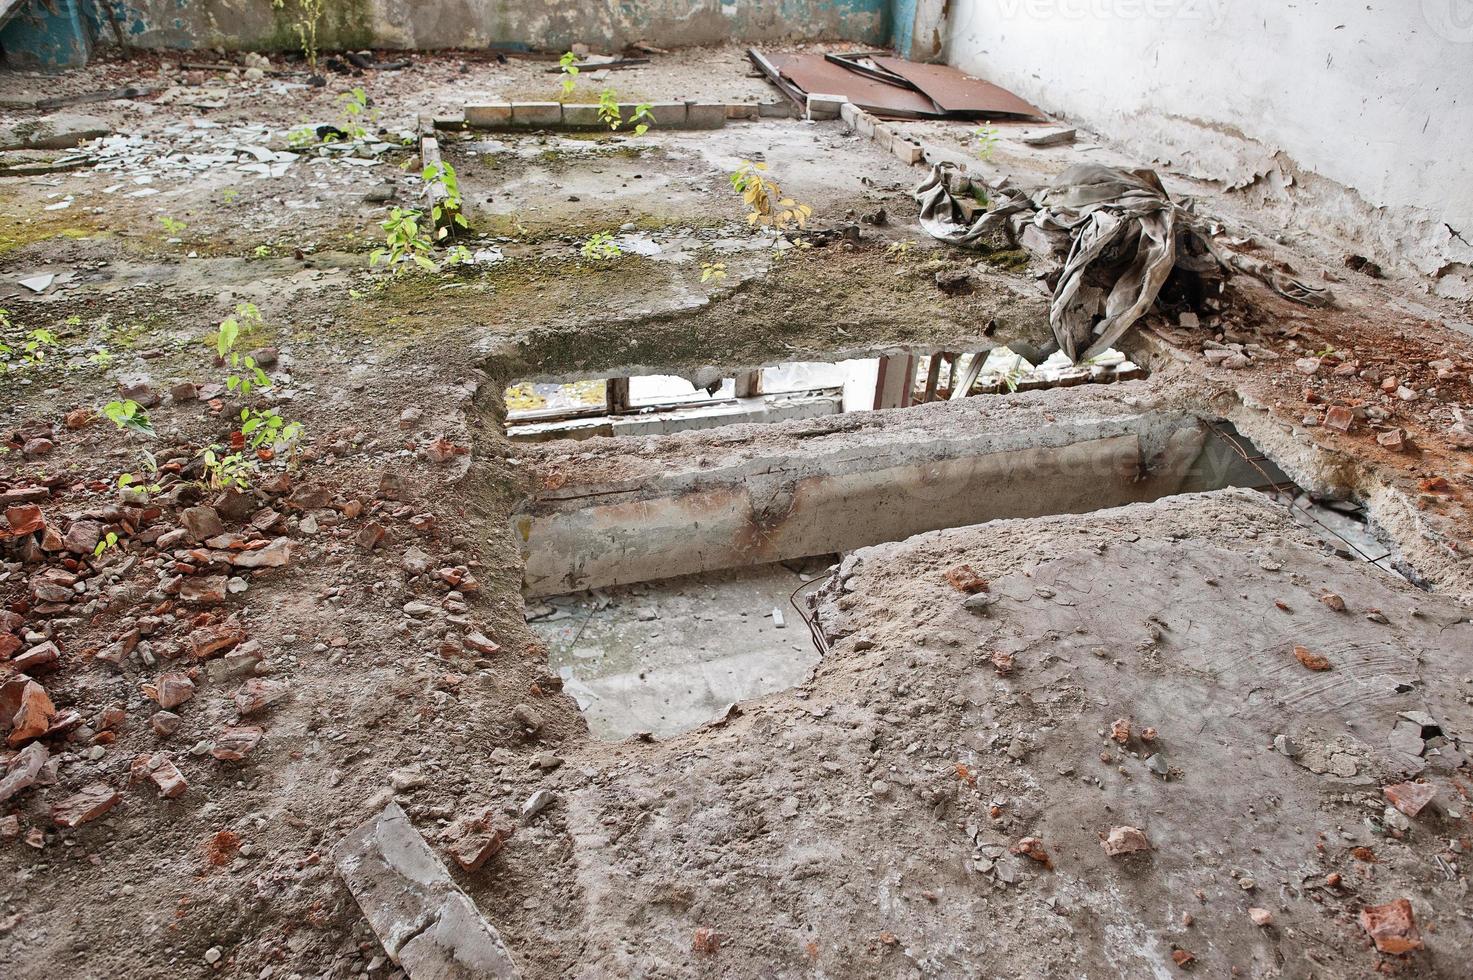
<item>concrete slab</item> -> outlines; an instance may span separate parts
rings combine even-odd
[[[807,562],[808,579],[780,564],[676,578],[602,592],[552,599],[555,616],[530,623],[549,650],[549,665],[564,681],[564,691],[576,698],[594,736],[616,742],[641,731],[663,736],[692,729],[721,716],[728,705],[800,684],[818,662],[819,652],[788,601],[796,588],[824,573],[828,560]]]
[[[1465,881],[1439,869],[1448,837],[1462,832],[1467,805],[1449,788],[1473,725],[1459,682],[1473,637],[1468,608],[1418,591],[1367,565],[1328,557],[1277,508],[1250,491],[1227,491],[1075,516],[1006,521],[930,534],[857,552],[830,585],[819,611],[835,642],[810,683],[752,704],[721,727],[621,754],[616,769],[571,793],[565,810],[588,932],[582,966],[590,975],[635,976],[682,972],[696,924],[736,937],[761,929],[762,949],[722,945],[723,969],[744,976],[771,962],[835,976],[910,976],[914,963],[877,938],[867,951],[812,937],[889,935],[942,976],[1060,975],[1129,978],[1179,976],[1172,953],[1189,952],[1201,974],[1363,975],[1376,964],[1352,918],[1357,908],[1409,897],[1430,949],[1410,973],[1435,977],[1473,941],[1473,924],[1459,914]],[[1456,815],[1422,813],[1394,836],[1380,787],[1419,767]],[[984,615],[969,611],[944,572],[964,562],[988,579],[997,602]],[[1391,747],[1386,738],[1403,711],[1444,731],[1418,756]],[[1143,830],[1151,850],[1112,857],[1100,840],[1122,824]],[[674,906],[659,899],[716,876],[725,884],[719,900]],[[1330,672],[1307,671],[1291,651],[1306,642],[1333,662]],[[1013,850],[1030,838],[1050,857],[1049,867]],[[1248,908],[1271,907],[1276,930],[1254,926]],[[1301,749],[1293,759],[1272,747],[1286,733]],[[625,944],[634,908],[645,943]],[[1344,598],[1343,613],[1319,601],[1326,592]],[[1125,745],[1110,736],[1119,719],[1130,727]]]
[[[449,877],[448,872],[397,804],[391,802],[381,813],[349,834],[333,852],[334,863],[390,958],[405,968],[412,980],[469,980],[486,977],[513,979],[520,975],[501,939]]]

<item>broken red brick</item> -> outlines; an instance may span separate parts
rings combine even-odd
[[[160,737],[167,738],[177,733],[183,723],[180,716],[170,711],[162,710],[152,715],[149,720],[150,729]]]
[[[130,769],[130,781],[138,782],[148,778],[156,785],[162,797],[172,799],[181,796],[187,791],[188,783],[175,765],[165,752],[146,754],[136,757]]]
[[[19,704],[11,720],[12,730],[7,738],[7,744],[13,747],[19,746],[31,740],[46,735],[56,710],[42,685],[27,678],[19,693]]]
[[[493,856],[502,849],[514,832],[515,826],[511,821],[499,816],[494,808],[488,808],[478,814],[460,819],[450,825],[444,833],[447,853],[466,871],[477,871]]]
[[[1110,737],[1119,744],[1125,744],[1129,742],[1131,733],[1131,724],[1129,718],[1122,718],[1117,720],[1112,724]]]
[[[708,927],[701,927],[695,930],[692,945],[692,951],[708,955],[713,955],[720,949],[720,937],[718,933]]]
[[[44,737],[51,738],[66,734],[82,725],[83,719],[81,713],[75,709],[65,709],[54,715]]]
[[[1014,668],[1014,658],[1011,653],[1004,651],[994,651],[991,655],[991,662],[994,669],[999,676],[1006,676],[1011,674]]]
[[[1267,927],[1272,925],[1273,919],[1272,914],[1269,910],[1259,907],[1249,907],[1248,912],[1249,916],[1254,923],[1260,927]]]
[[[1158,736],[1157,730],[1153,727],[1147,727],[1142,729],[1139,735],[1142,742],[1149,743],[1154,742]]]
[[[8,633],[0,634],[0,660],[6,659],[12,656],[22,646],[23,642],[20,637]]]
[[[260,678],[253,678],[246,681],[233,697],[238,711],[243,716],[257,713],[284,699],[290,690],[285,681],[276,681]]]
[[[224,574],[186,577],[180,587],[179,596],[182,601],[202,606],[222,604],[225,600],[227,588],[227,578]]]
[[[1399,452],[1403,450],[1405,446],[1404,431],[1398,427],[1377,434],[1376,438],[1379,445],[1392,451]]]
[[[1320,601],[1328,608],[1337,612],[1344,612],[1347,607],[1343,598],[1337,594],[1333,593],[1327,593],[1320,597]]]
[[[432,463],[443,464],[454,458],[455,455],[468,452],[468,448],[457,446],[453,441],[443,436],[441,436],[424,446],[426,455]]]
[[[1051,858],[1040,839],[1032,836],[1023,838],[1010,848],[1012,853],[1024,855],[1041,864],[1046,868],[1053,869],[1053,864]]]
[[[233,618],[224,622],[205,626],[195,630],[185,639],[185,650],[193,659],[202,660],[224,652],[245,641],[247,637],[246,631]]]
[[[472,594],[479,592],[479,584],[467,567],[463,566],[441,568],[437,574],[447,584],[453,588],[465,593]]]
[[[228,830],[220,830],[204,841],[204,849],[206,860],[211,866],[222,867],[228,865],[232,862],[239,851],[241,842],[239,837],[235,832]]]
[[[7,665],[8,669],[31,675],[47,672],[58,668],[60,660],[60,652],[55,643],[49,641],[33,647]]]
[[[0,777],[0,805],[7,803],[11,798],[35,783],[43,767],[49,759],[49,751],[39,742],[32,742],[13,757],[5,768],[3,777]]]
[[[100,731],[114,730],[122,727],[125,723],[127,718],[126,711],[121,707],[115,705],[104,709],[98,715],[93,727]]]
[[[50,813],[53,822],[59,827],[72,828],[97,819],[109,812],[122,798],[123,794],[105,783],[94,783],[85,787],[79,792],[52,806]]]
[[[386,529],[376,522],[369,522],[362,527],[355,538],[355,543],[364,550],[372,551],[380,545],[386,536]]]
[[[1101,845],[1107,855],[1115,857],[1151,850],[1151,846],[1144,832],[1132,826],[1125,825],[1112,828],[1108,835],[1101,835]]]
[[[969,564],[961,564],[946,571],[945,576],[948,582],[959,591],[970,594],[988,591],[989,586],[988,581],[979,574]]]
[[[18,537],[41,530],[46,526],[45,520],[40,507],[32,504],[24,504],[7,507],[5,513],[6,519],[9,525],[9,536]]]
[[[67,429],[75,431],[86,427],[96,420],[97,416],[90,408],[79,408],[67,412],[64,417],[64,424]]]
[[[1422,480],[1419,485],[1422,492],[1441,495],[1450,495],[1455,492],[1453,487],[1445,477],[1437,476],[1428,479]]]
[[[472,632],[464,638],[465,645],[478,652],[489,655],[499,652],[500,646],[480,632]]]
[[[1409,817],[1416,817],[1436,795],[1436,787],[1427,783],[1404,782],[1383,787],[1383,796],[1398,810]]]
[[[1179,968],[1186,969],[1195,959],[1195,955],[1184,949],[1178,948],[1173,950],[1171,955],[1174,962]]]
[[[144,693],[151,697],[164,709],[170,709],[188,701],[194,696],[195,684],[187,674],[176,672],[161,674],[153,685],[143,685]]]
[[[1333,406],[1326,412],[1325,427],[1344,433],[1349,432],[1354,422],[1354,412],[1349,408],[1342,406]]]
[[[257,726],[233,726],[224,728],[216,738],[210,754],[219,761],[239,761],[245,758],[259,743],[263,735],[263,729]]]
[[[1332,667],[1330,661],[1323,656],[1313,653],[1303,646],[1295,646],[1293,649],[1294,655],[1305,668],[1312,671],[1329,671]]]
[[[1377,949],[1383,953],[1400,954],[1421,948],[1423,944],[1414,920],[1412,906],[1407,899],[1401,898],[1383,905],[1366,907],[1361,910],[1359,918],[1362,927],[1373,940]]]
[[[293,543],[290,538],[280,537],[266,543],[253,542],[247,550],[231,555],[229,563],[238,568],[254,569],[283,567],[290,563]]]

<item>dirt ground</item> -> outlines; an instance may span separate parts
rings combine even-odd
[[[963,254],[926,239],[910,191],[924,174],[832,122],[742,120],[715,132],[604,136],[446,134],[443,151],[461,180],[475,263],[395,277],[369,264],[389,208],[424,206],[412,136],[419,120],[482,99],[555,95],[549,63],[446,54],[309,88],[300,77],[194,70],[155,56],[102,62],[58,77],[0,75],[0,127],[36,119],[27,101],[142,82],[151,95],[70,108],[133,140],[72,170],[0,175],[0,299],[14,356],[0,382],[0,496],[7,510],[0,577],[0,707],[41,731],[14,723],[0,765],[33,778],[0,803],[0,962],[21,977],[385,977],[396,972],[329,858],[344,835],[396,799],[431,843],[457,818],[488,806],[514,814],[540,788],[557,797],[478,872],[453,872],[529,978],[725,976],[1463,976],[1473,937],[1467,888],[1473,724],[1471,534],[1473,310],[1346,261],[1352,247],[1296,234],[1237,194],[1166,174],[1246,250],[1333,288],[1335,306],[1310,310],[1235,279],[1219,312],[1157,311],[1126,343],[1153,375],[1110,396],[1228,419],[1311,493],[1360,502],[1423,587],[1334,557],[1263,499],[1237,490],[1110,511],[938,532],[848,555],[818,609],[831,648],[809,681],[680,737],[596,742],[524,617],[520,553],[507,519],[539,487],[738,453],[801,451],[803,423],[644,440],[638,452],[598,439],[563,456],[507,442],[501,391],[512,380],[769,364],[905,345],[950,349],[1048,337],[1047,294],[1024,256]],[[737,49],[676,53],[609,77],[624,99],[776,100]],[[758,158],[813,215],[814,247],[781,250],[751,232],[725,175]],[[245,406],[303,426],[299,449],[258,458],[248,491],[203,488],[202,450],[229,444]],[[303,125],[344,125],[344,93],[365,90],[378,150],[298,158],[276,176],[248,169]],[[1039,179],[1079,157],[1117,163],[1105,134],[1062,149],[1032,150],[1005,135],[990,168]],[[1361,911],[1408,898],[1423,946],[1402,955],[1373,950]],[[252,303],[236,348],[258,359],[273,383],[242,398],[215,346],[221,320]],[[590,260],[579,247],[597,231],[659,246],[654,254]],[[997,602],[973,611],[942,573],[964,563],[979,571]],[[146,403],[154,436],[119,429],[98,412],[122,396]],[[1381,787],[1413,779],[1438,790],[1415,818],[1388,806]],[[1112,857],[1098,839],[1120,826],[1142,830],[1151,849]],[[913,123],[916,134],[967,149],[971,128]],[[1035,411],[1068,411],[1064,391],[1005,395]],[[74,151],[6,154],[39,172]],[[1237,368],[1205,355],[1232,343],[1251,353]],[[23,346],[37,329],[55,335],[33,364]],[[919,431],[942,405],[901,410]],[[1355,413],[1349,432],[1325,424],[1335,406]],[[44,713],[17,674],[24,670],[52,706]],[[964,296],[937,287],[960,273],[972,284]]]

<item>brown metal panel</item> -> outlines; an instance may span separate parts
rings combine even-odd
[[[843,95],[860,108],[878,115],[905,118],[938,117],[942,114],[938,106],[921,93],[894,86],[859,74],[826,60],[822,55],[766,54],[767,59],[780,73],[807,94]]]
[[[982,117],[1046,118],[1041,110],[1008,91],[987,81],[965,74],[950,66],[915,63],[892,57],[873,58],[875,64],[912,82],[946,113]]]

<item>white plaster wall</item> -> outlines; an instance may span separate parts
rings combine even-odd
[[[1322,212],[1318,218],[1381,259],[1431,275],[1448,274],[1450,295],[1469,285],[1468,269],[1447,263],[1473,263],[1473,250],[1444,226],[1473,237],[1473,0],[952,0],[946,31],[946,61],[1016,91],[1045,109],[1078,121],[1127,147],[1191,174],[1246,187],[1267,173],[1274,190],[1291,174]],[[1313,174],[1355,192],[1338,196]]]

